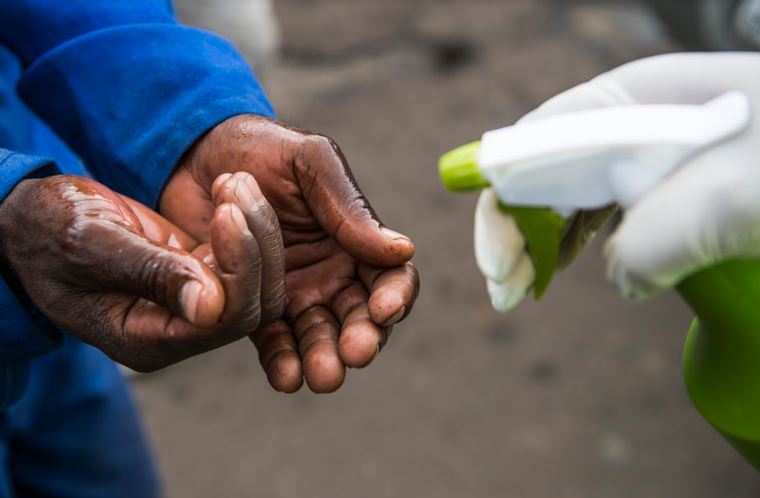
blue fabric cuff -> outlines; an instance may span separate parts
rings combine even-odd
[[[11,279],[2,279],[0,283],[0,356],[4,355],[18,359],[29,359],[53,351],[61,345],[62,337],[62,332],[39,311],[31,302],[21,287],[17,289]]]
[[[46,53],[27,69],[20,80],[18,89],[21,96],[80,156],[95,177],[112,188],[152,207],[156,207],[162,189],[184,152],[205,132],[229,117],[246,113],[273,116],[273,110],[262,89],[236,49],[224,39],[197,29],[170,24],[135,24],[96,31],[69,41]]]
[[[19,399],[24,392],[28,381],[30,358],[56,350],[62,343],[62,332],[49,321],[33,304],[14,275],[9,274],[5,268],[0,267],[0,334],[0,410],[6,408]],[[58,173],[57,167],[48,159],[16,153],[0,148],[0,202],[25,178],[47,176]]]
[[[47,176],[58,173],[58,169],[50,159],[17,153],[4,149],[0,149],[0,202],[12,191],[19,182],[28,177]]]
[[[33,304],[14,275],[8,273],[6,268],[0,268],[0,342],[0,357],[4,355],[18,359],[29,358],[52,351],[60,345],[61,333]],[[0,148],[0,200],[5,198],[21,180],[28,178],[48,176],[59,172],[55,164],[48,159],[16,153]]]

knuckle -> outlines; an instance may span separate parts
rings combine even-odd
[[[304,143],[304,148],[307,156],[312,157],[325,157],[338,155],[342,154],[339,146],[333,139],[327,136],[319,134],[311,134],[306,137]],[[312,161],[307,161],[308,163]]]
[[[137,273],[139,276],[138,281],[145,286],[145,290],[151,293],[156,293],[159,288],[165,286],[167,278],[166,272],[162,271],[162,269],[173,264],[163,260],[166,258],[158,257],[153,258],[145,258],[136,265]]]
[[[324,152],[328,152],[333,151],[338,148],[337,143],[331,138],[325,135],[315,133],[308,136],[307,141],[308,144],[318,150]]]
[[[98,240],[101,228],[98,221],[79,215],[75,215],[65,224],[62,244],[64,251],[64,256],[71,256],[78,258],[83,252],[88,253],[93,240]]]
[[[156,255],[146,253],[135,256],[137,260],[131,266],[136,269],[138,291],[145,296],[164,305],[169,304],[177,300],[179,291],[184,283],[192,279],[194,272],[188,262],[179,260],[169,253]]]

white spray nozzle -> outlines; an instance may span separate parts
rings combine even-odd
[[[495,189],[502,202],[509,205],[550,206],[561,212],[596,208],[615,203],[629,206],[692,156],[740,134],[749,126],[751,119],[751,103],[741,92],[729,92],[703,105],[646,105],[604,108],[566,114],[487,132],[483,136],[477,159],[481,173]]]

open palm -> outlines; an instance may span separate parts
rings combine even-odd
[[[391,327],[409,313],[418,292],[418,274],[410,261],[415,249],[408,238],[384,227],[357,186],[340,150],[331,139],[260,117],[243,115],[227,120],[205,135],[185,157],[164,190],[160,208],[162,214],[199,240],[209,240],[209,224],[215,203],[232,202],[247,194],[244,189],[214,188],[215,180],[231,178],[244,172],[253,176],[261,190],[252,193],[273,208],[275,215],[269,222],[280,225],[282,238],[269,244],[270,252],[284,251],[284,266],[264,264],[261,292],[264,303],[268,294],[276,294],[284,277],[288,301],[284,318],[258,330],[251,337],[259,350],[260,358],[271,383],[276,389],[289,392],[298,390],[304,377],[313,391],[330,392],[342,385],[346,367],[362,367],[370,363],[387,339]]]

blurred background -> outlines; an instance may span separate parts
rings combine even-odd
[[[304,389],[292,396],[270,390],[251,344],[243,341],[156,374],[137,377],[133,383],[164,475],[168,497],[352,497],[697,498],[760,496],[760,479],[691,408],[681,380],[680,353],[691,314],[673,294],[642,303],[624,302],[604,280],[599,240],[570,269],[559,276],[541,303],[527,302],[507,317],[493,312],[474,262],[471,237],[475,195],[452,196],[438,184],[435,161],[442,152],[478,137],[485,130],[510,124],[550,96],[625,62],[653,54],[686,49],[760,48],[760,2],[733,0],[637,2],[633,1],[491,0],[319,0],[177,0],[178,14],[187,21],[222,33],[236,41],[260,73],[281,119],[330,135],[341,144],[364,191],[388,225],[413,237],[423,288],[413,315],[397,328],[388,346],[367,370],[350,372],[344,387],[336,394],[317,396]]]

